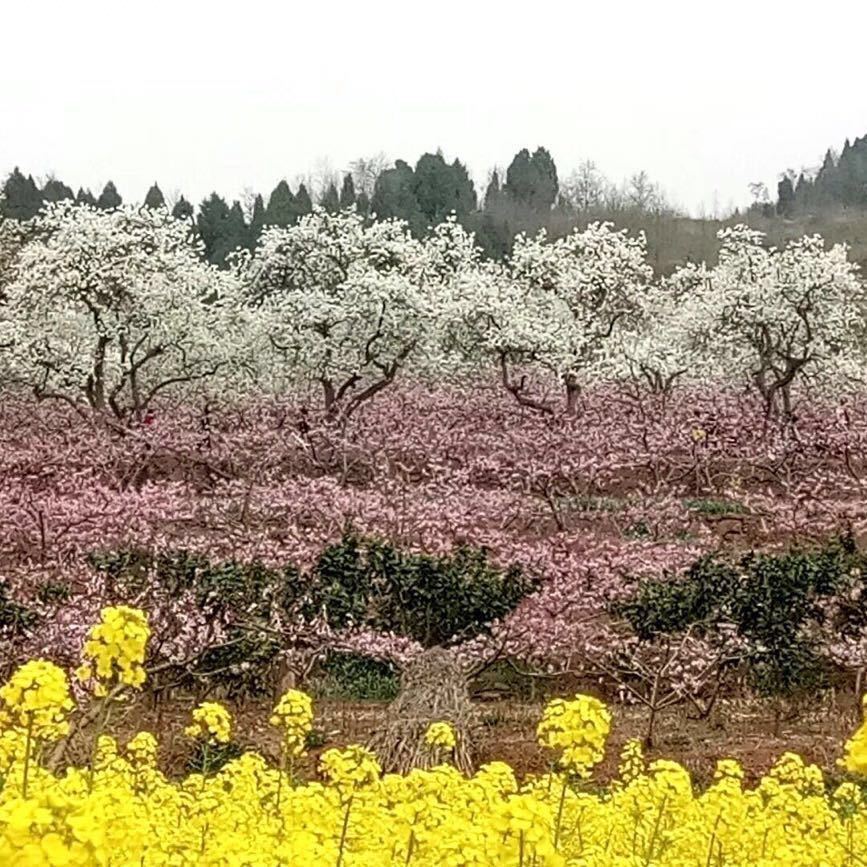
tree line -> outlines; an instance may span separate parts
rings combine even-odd
[[[847,138],[839,154],[829,148],[826,152],[820,168],[814,170],[803,169],[799,172],[790,169],[782,174],[777,186],[776,214],[785,217],[843,209],[867,209],[867,134],[851,142]]]
[[[610,182],[590,160],[562,180],[548,149],[539,146],[533,151],[521,149],[504,170],[494,169],[480,198],[466,165],[457,158],[449,162],[440,151],[423,154],[413,166],[400,158],[390,165],[383,155],[355,160],[347,172],[322,179],[316,184],[299,183],[294,191],[283,178],[267,197],[251,193],[246,201],[229,201],[214,191],[196,207],[182,195],[170,202],[156,182],[147,190],[142,203],[151,208],[167,208],[174,217],[194,222],[208,262],[224,267],[228,254],[237,249],[254,250],[264,226],[289,227],[318,206],[331,214],[353,207],[367,220],[396,218],[405,221],[414,237],[423,238],[452,213],[475,237],[485,255],[499,260],[510,254],[514,237],[523,232],[536,233],[541,227],[558,237],[568,233],[583,220],[611,218],[628,211],[639,214],[674,213],[658,186],[652,183],[645,172],[637,173],[620,185]],[[6,177],[0,198],[0,216],[25,221],[34,218],[47,203],[70,200],[106,211],[120,206],[124,201],[114,182],[108,181],[98,196],[83,187],[77,191],[53,176],[41,184],[17,167]]]

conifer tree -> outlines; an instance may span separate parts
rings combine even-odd
[[[87,205],[91,207],[97,207],[97,200],[89,189],[79,188],[75,198],[77,204]]]
[[[425,154],[418,160],[413,174],[412,189],[419,210],[429,225],[435,225],[445,220],[448,215],[454,212],[461,218],[466,216],[476,206],[476,196],[474,188],[465,167],[457,160],[448,165],[439,150],[436,154]]]
[[[271,226],[286,227],[294,223],[296,214],[295,209],[295,199],[286,180],[281,180],[270,195],[265,212],[264,225]]]
[[[54,178],[50,178],[46,183],[42,191],[42,197],[45,202],[56,202],[68,199],[75,200],[75,195],[72,189],[62,182]]]
[[[196,222],[197,229],[204,245],[206,259],[213,264],[222,264],[226,253],[225,240],[230,211],[229,206],[215,191],[200,204]]]
[[[305,185],[301,183],[295,196],[295,211],[296,219],[292,222],[296,222],[300,217],[312,212],[313,208],[312,201]]]
[[[177,219],[188,220],[194,216],[194,209],[190,202],[181,196],[172,209],[172,216]]]
[[[96,203],[98,208],[105,210],[110,210],[119,207],[122,203],[122,199],[112,181],[108,181],[105,186]]]
[[[351,174],[347,173],[344,177],[339,199],[339,207],[342,211],[356,204],[356,196],[354,182]]]
[[[383,171],[377,178],[370,204],[370,211],[379,219],[398,218],[406,221],[414,235],[419,236],[426,230],[427,222],[419,207],[414,190],[414,171],[404,160],[397,160],[393,168]]]
[[[484,195],[483,208],[486,212],[495,212],[500,204],[502,193],[498,171],[495,169],[492,174]]]
[[[336,213],[340,208],[339,195],[335,185],[332,181],[328,186],[321,198],[320,204],[328,213]]]
[[[255,247],[265,222],[265,214],[266,212],[263,197],[258,193],[254,200],[248,234],[248,246],[251,250]]]
[[[795,190],[790,175],[786,174],[781,179],[778,184],[777,214],[786,217],[791,217],[794,211],[795,197]]]
[[[31,219],[37,215],[43,205],[43,199],[39,189],[31,175],[25,177],[16,166],[3,185],[3,197],[0,201],[0,212],[5,217],[24,221]]]
[[[165,206],[165,200],[162,192],[155,181],[146,194],[144,201],[145,206],[153,209],[164,208]]]

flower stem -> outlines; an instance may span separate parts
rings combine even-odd
[[[344,817],[339,845],[339,849],[336,867],[342,867],[343,861],[351,808],[353,800],[353,795],[348,800]]]
[[[28,719],[26,731],[25,754],[23,773],[22,793],[23,797],[27,798],[30,762],[32,743],[33,717],[33,711],[28,712]]]

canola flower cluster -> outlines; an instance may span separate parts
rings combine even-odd
[[[457,740],[455,731],[451,724],[441,721],[430,723],[424,735],[425,742],[430,748],[450,751],[456,747]]]
[[[168,779],[158,767],[159,744],[151,732],[139,732],[123,746],[104,733],[96,732],[92,766],[51,771],[42,760],[37,739],[54,740],[66,733],[72,709],[65,672],[39,660],[21,667],[0,691],[3,713],[0,735],[0,865],[82,865],[272,865],[358,867],[397,865],[417,867],[590,867],[780,865],[841,867],[867,863],[867,799],[857,776],[867,771],[867,722],[850,739],[839,763],[854,777],[831,790],[820,769],[786,752],[755,787],[745,787],[742,767],[732,759],[719,760],[711,786],[697,792],[686,769],[669,760],[646,761],[638,741],[629,741],[621,753],[618,780],[603,789],[585,779],[603,755],[611,718],[604,704],[586,695],[552,701],[545,710],[537,732],[541,744],[552,750],[552,772],[519,781],[507,763],[490,762],[468,777],[447,763],[403,775],[383,774],[375,755],[359,744],[322,753],[319,779],[301,781],[250,751],[210,774],[193,773],[180,780]],[[289,737],[283,748],[301,756],[314,714],[311,700],[292,689],[276,705],[270,721]],[[218,743],[231,736],[232,719],[224,706],[209,702],[195,708],[189,734],[199,741]],[[424,736],[429,747],[445,749],[455,734],[447,722],[434,722]]]
[[[103,609],[100,622],[90,629],[82,653],[84,660],[76,673],[79,680],[86,683],[95,681],[94,692],[99,697],[104,697],[111,688],[129,687],[139,688],[144,684],[146,677],[144,666],[146,647],[149,636],[148,616],[141,610],[126,606],[116,606]]]
[[[273,710],[269,721],[271,725],[277,727],[281,732],[282,747],[286,756],[295,757],[302,755],[304,751],[307,737],[312,730],[314,716],[312,701],[310,696],[298,690],[289,689],[282,696]]]
[[[231,719],[227,710],[217,702],[204,702],[195,708],[192,714],[193,722],[185,728],[185,734],[208,744],[228,744],[231,739]]]

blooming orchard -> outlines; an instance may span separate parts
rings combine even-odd
[[[678,381],[714,381],[757,388],[770,411],[792,412],[796,388],[808,384],[833,390],[862,383],[866,289],[841,245],[826,251],[820,237],[802,238],[782,250],[766,249],[761,234],[742,226],[722,230],[720,261],[714,269],[687,265],[669,278],[655,278],[646,260],[645,241],[599,223],[558,239],[519,236],[505,263],[483,262],[470,236],[452,219],[434,228],[428,238],[416,240],[399,220],[368,222],[352,211],[330,214],[318,209],[290,228],[267,227],[253,253],[238,253],[229,272],[206,265],[190,226],[159,209],[125,207],[107,211],[60,201],[26,224],[5,221],[0,233],[0,365],[10,380],[45,398],[58,398],[124,419],[142,416],[158,395],[300,393],[307,384],[320,393],[316,403],[332,416],[345,416],[404,376],[428,377],[491,369],[521,403],[551,410],[562,403],[541,398],[527,376],[566,392],[565,409],[577,412],[579,391],[590,382],[635,380],[659,389]]]

